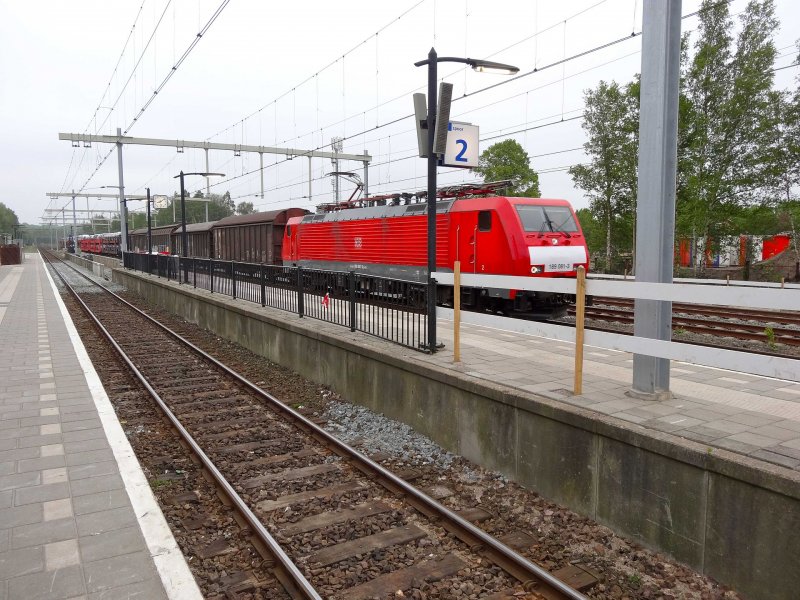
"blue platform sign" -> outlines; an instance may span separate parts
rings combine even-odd
[[[450,121],[448,125],[448,131],[446,149],[445,154],[440,162],[441,166],[472,168],[478,166],[479,156],[479,126],[466,123]]]

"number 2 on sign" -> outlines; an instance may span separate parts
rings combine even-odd
[[[457,139],[456,144],[461,146],[460,152],[456,155],[455,160],[461,162],[468,162],[468,158],[463,157],[467,150],[467,141],[462,139]]]

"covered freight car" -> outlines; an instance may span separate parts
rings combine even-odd
[[[214,244],[212,229],[218,221],[211,221],[199,223],[188,224],[186,228],[188,249],[187,256],[201,258],[214,258],[213,248]],[[171,237],[174,254],[183,255],[182,249],[183,227],[181,224],[171,232]]]
[[[177,226],[173,224],[151,228],[152,252],[166,254],[174,254],[170,236]],[[135,252],[148,253],[148,229],[145,227],[131,231],[129,235],[129,249]]]
[[[309,211],[299,208],[289,208],[280,210],[227,217],[216,222],[212,228],[214,259],[267,264],[282,264],[282,246],[285,226],[289,218],[305,216]]]

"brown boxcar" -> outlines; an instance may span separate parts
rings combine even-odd
[[[243,262],[274,264],[282,264],[281,249],[285,226],[288,219],[309,214],[308,210],[297,208],[289,208],[280,210],[227,217],[216,222],[212,230],[214,259],[231,260]]]
[[[187,237],[188,257],[210,258],[214,258],[212,228],[218,221],[212,221],[210,222],[188,224],[186,229]],[[182,226],[179,226],[171,233],[172,245],[175,254],[182,255],[182,236],[183,230]]]
[[[165,254],[174,254],[171,242],[170,235],[177,225],[172,224],[170,225],[160,226],[151,228],[152,251]],[[134,230],[129,233],[129,250],[136,252],[147,253],[147,227]]]

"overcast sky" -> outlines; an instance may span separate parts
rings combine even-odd
[[[315,149],[330,144],[332,136],[344,136],[344,152],[373,156],[369,174],[370,194],[425,188],[425,161],[418,158],[412,118],[412,92],[425,91],[426,70],[412,66],[434,45],[440,56],[487,58],[516,65],[525,73],[536,67],[542,70],[514,81],[499,75],[480,74],[453,64],[441,64],[439,74],[455,86],[451,119],[479,124],[483,148],[510,135],[524,146],[538,172],[543,196],[569,199],[578,209],[587,202],[563,168],[586,159],[579,148],[585,140],[580,119],[584,91],[602,80],[628,81],[640,70],[640,36],[551,68],[552,63],[640,31],[642,0],[503,0],[295,1],[231,0],[138,121],[132,121],[224,0],[68,1],[0,0],[0,161],[4,191],[0,200],[12,208],[23,222],[39,223],[46,208],[62,208],[70,199],[49,200],[48,192],[114,193],[100,186],[118,185],[116,152],[108,145],[75,148],[58,138],[58,132],[112,134],[119,127],[131,136]],[[308,198],[308,159],[265,155],[265,196],[260,198],[260,181],[257,155],[210,151],[210,168],[227,176],[212,183],[212,192],[230,192],[236,202],[251,201],[260,211],[289,206],[312,207],[331,198],[330,160],[312,160],[312,198]],[[180,171],[205,171],[203,150],[177,152],[176,148],[126,146],[123,152],[126,193],[171,193],[179,189],[173,177]],[[791,63],[797,55],[792,45],[800,36],[800,5],[794,0],[775,0],[781,25],[776,41],[779,52],[778,66]],[[475,180],[470,171],[440,168],[440,184]],[[775,75],[779,87],[792,86],[799,69],[790,67]],[[115,208],[113,201],[90,199],[89,208]],[[700,0],[683,0],[683,15],[697,10]],[[746,0],[731,0],[731,14],[741,13]],[[205,187],[204,179],[194,178],[186,185],[191,191]],[[363,171],[359,163],[343,163],[339,169]],[[683,20],[684,31],[696,28],[696,18]],[[78,208],[87,209],[87,200],[79,200]]]

